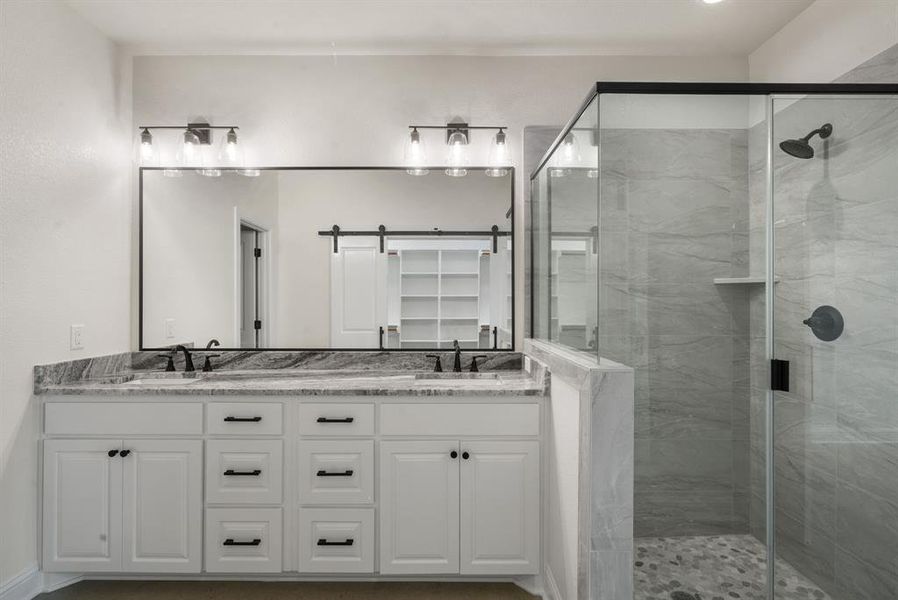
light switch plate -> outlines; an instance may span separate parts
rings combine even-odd
[[[84,348],[84,342],[83,338],[85,325],[81,324],[72,324],[70,327],[70,350],[79,350]]]
[[[164,324],[164,333],[166,339],[173,339],[175,336],[175,319],[165,319]]]

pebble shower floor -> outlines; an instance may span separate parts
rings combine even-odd
[[[635,587],[634,600],[767,600],[765,588],[766,576],[766,550],[764,545],[751,535],[726,535],[653,538],[636,538],[635,543]],[[777,560],[776,577],[776,600],[834,600],[786,562]]]

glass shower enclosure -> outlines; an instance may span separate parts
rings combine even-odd
[[[898,597],[898,84],[756,84],[598,83],[533,173],[529,213],[531,297],[530,335],[634,367],[636,380],[634,599],[687,600],[745,599],[892,600]]]

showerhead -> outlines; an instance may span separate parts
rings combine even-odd
[[[802,138],[798,139],[789,139],[780,143],[780,148],[789,155],[802,159],[809,159],[814,157],[814,149],[809,143],[810,138],[819,134],[821,139],[828,138],[832,133],[833,128],[831,124],[827,123],[817,129],[811,132]]]

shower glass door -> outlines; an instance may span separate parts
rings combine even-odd
[[[788,391],[773,391],[773,452],[775,570],[773,580],[775,599],[814,598],[820,600],[882,600],[898,598],[898,96],[822,96],[773,97],[771,154],[773,211],[770,220],[773,236],[772,273],[768,275],[767,298],[773,302],[770,317],[773,357],[789,362]]]

